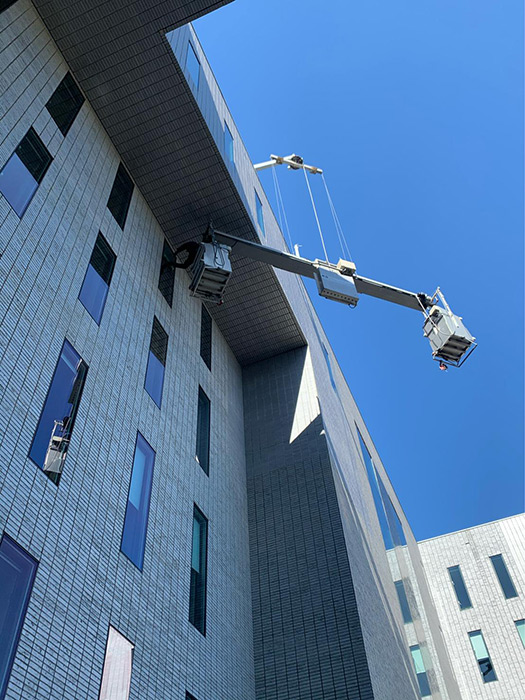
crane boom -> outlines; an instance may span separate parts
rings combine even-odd
[[[336,270],[342,275],[353,277],[357,292],[420,311],[433,305],[432,299],[425,294],[419,294],[379,282],[357,275],[353,265],[340,261],[340,267],[318,260],[313,261],[260,244],[217,231],[213,231],[208,237],[231,248],[233,253],[250,258],[293,273],[302,276],[316,279],[320,267]]]
[[[176,259],[183,253],[187,254],[186,261],[174,263],[176,267],[188,268],[191,276],[190,291],[192,295],[205,300],[222,303],[225,287],[232,273],[230,254],[234,253],[301,276],[315,279],[320,296],[355,307],[361,293],[422,312],[425,318],[423,329],[424,335],[429,340],[434,358],[444,364],[461,365],[476,346],[475,339],[464,326],[461,318],[453,314],[439,288],[433,296],[422,293],[416,293],[357,275],[355,264],[341,259],[335,264],[317,259],[311,260],[258,243],[236,237],[209,227],[202,243],[189,242],[179,247],[175,254]],[[438,297],[443,306],[437,305]]]

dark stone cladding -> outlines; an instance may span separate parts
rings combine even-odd
[[[318,416],[290,443],[290,436],[306,352],[303,348],[245,367],[243,374],[252,595],[254,620],[254,647],[256,700],[373,700],[374,696],[353,581],[322,417]]]
[[[165,33],[225,4],[231,0],[134,0],[34,0],[34,4],[140,190],[172,245],[201,236],[210,221],[219,229],[253,240],[258,240],[257,233],[201,112],[165,37]],[[228,289],[228,304],[210,309],[224,336],[241,364],[244,365],[305,344],[304,336],[272,268],[246,259],[238,263]]]

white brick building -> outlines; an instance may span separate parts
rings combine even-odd
[[[442,631],[463,700],[523,700],[525,696],[525,514],[515,516],[419,542],[419,547],[429,586],[437,611]],[[480,667],[474,651],[482,652],[485,647],[491,660]],[[474,634],[474,645],[468,635],[480,631],[485,645],[478,634]]]

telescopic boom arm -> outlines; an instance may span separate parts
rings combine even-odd
[[[186,261],[175,263],[176,267],[188,268],[191,276],[190,291],[192,295],[205,300],[222,303],[226,285],[232,272],[230,253],[234,253],[288,272],[316,280],[319,294],[326,298],[355,307],[361,294],[371,296],[422,312],[425,318],[423,330],[431,345],[433,357],[443,365],[447,364],[460,366],[476,346],[475,339],[464,326],[461,318],[453,314],[439,287],[432,297],[424,293],[416,293],[357,275],[354,262],[342,260],[335,264],[317,259],[313,261],[215,230],[210,227],[206,233],[202,243],[190,242],[181,246],[176,252],[175,257],[187,253]],[[442,305],[438,306],[438,298]]]

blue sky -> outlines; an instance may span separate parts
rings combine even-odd
[[[479,341],[479,347],[461,369],[440,373],[421,334],[422,315],[375,299],[362,298],[355,311],[319,298],[312,287],[308,287],[331,343],[418,540],[517,513],[524,509],[523,214],[523,10],[521,1],[465,0],[461,3],[444,0],[336,0],[328,4],[304,0],[238,0],[195,23],[195,27],[254,163],[274,154],[300,153],[307,162],[322,167],[358,271],[363,275],[415,291],[431,293],[440,285],[452,307]],[[278,174],[294,242],[306,257],[322,257],[322,249],[302,174],[280,168]],[[323,198],[322,182],[314,176],[309,180],[319,205],[330,258],[340,257],[336,234]],[[260,174],[270,200],[274,201],[272,175]]]

